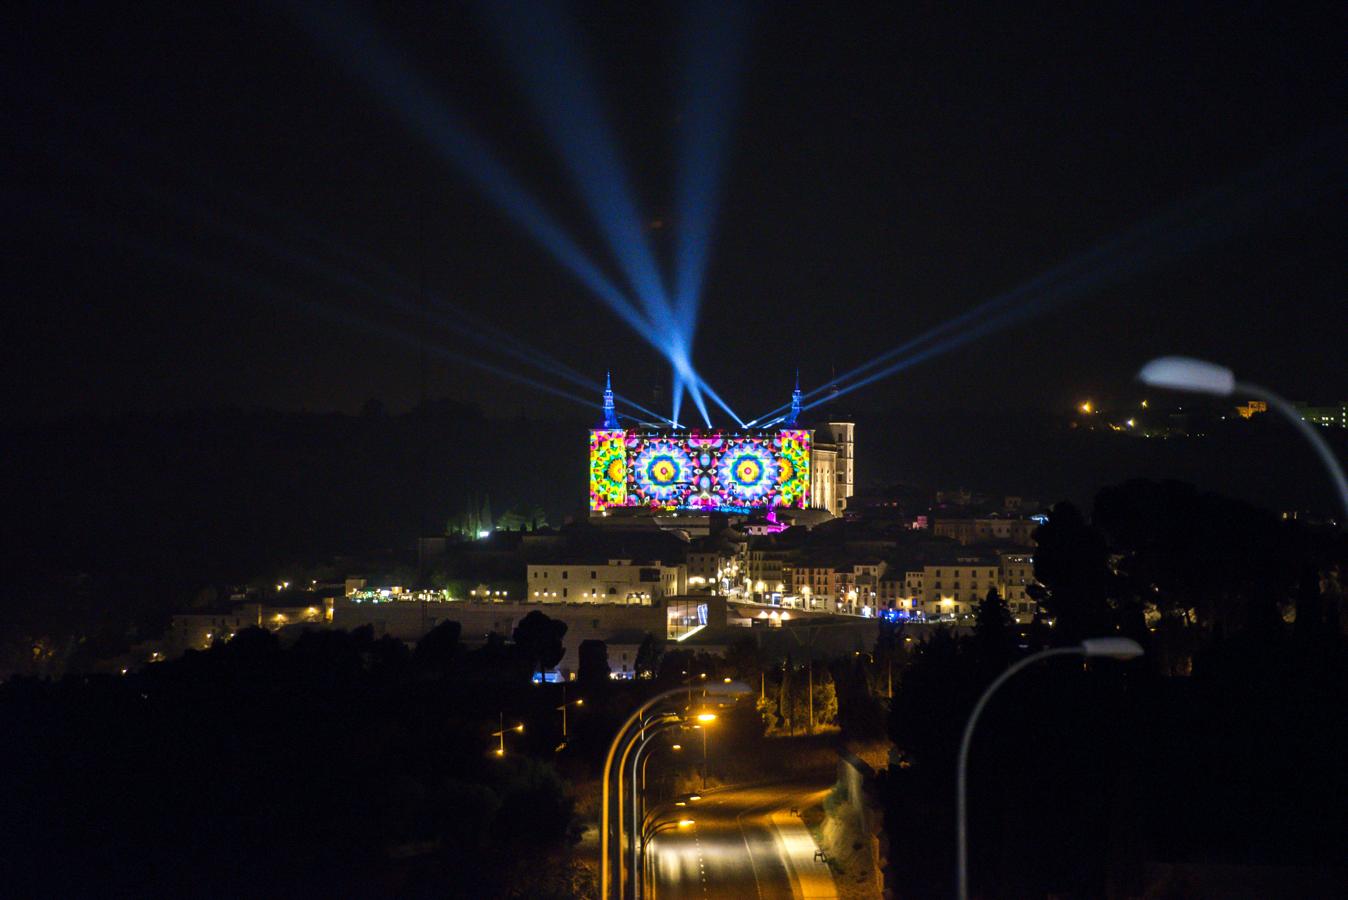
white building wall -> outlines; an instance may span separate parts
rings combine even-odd
[[[638,565],[629,560],[609,560],[605,565],[567,563],[526,566],[526,601],[545,603],[575,602],[648,604],[656,598],[687,593],[687,569],[685,565],[664,566],[660,564]]]

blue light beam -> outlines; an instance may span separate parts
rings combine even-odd
[[[674,311],[688,329],[687,340],[691,350],[714,229],[732,115],[737,103],[741,52],[747,25],[747,6],[701,0],[689,5],[681,42],[679,98],[681,103],[673,226],[676,238],[674,252]]]
[[[488,0],[477,5],[501,43],[513,71],[555,148],[559,153],[582,200],[651,321],[658,329],[677,331],[678,324],[668,303],[666,292],[614,136],[600,104],[597,82],[586,63],[571,19],[555,0],[521,3],[514,0]]]
[[[651,323],[592,262],[532,196],[507,171],[460,118],[441,103],[412,71],[403,65],[379,37],[372,23],[358,15],[348,4],[333,2],[296,4],[302,21],[324,48],[376,93],[407,128],[421,135],[502,212],[526,232],[637,333],[653,343]]]
[[[826,385],[810,393],[832,390],[829,396],[804,405],[807,410],[1044,312],[1064,302],[1111,286],[1236,236],[1264,222],[1272,214],[1306,205],[1330,193],[1341,193],[1348,184],[1342,164],[1342,141],[1332,139],[1313,141],[1287,157],[1277,159],[1182,204],[1098,245],[1088,252],[913,339],[847,373],[845,386]],[[899,360],[861,379],[857,376],[899,356]],[[901,354],[928,345],[905,356]]]

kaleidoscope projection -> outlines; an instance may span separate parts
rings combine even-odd
[[[811,477],[810,471],[811,433],[807,430],[794,429],[788,430],[780,430],[774,442],[777,465],[777,494],[779,506],[803,508],[809,506]]]
[[[729,440],[716,465],[716,482],[721,496],[733,506],[776,505],[769,502],[777,487],[778,467],[771,447],[767,441],[750,438]]]
[[[628,440],[627,447],[632,453],[629,482],[629,496],[634,496],[649,505],[665,507],[683,507],[693,485],[694,464],[684,441],[675,438],[648,440]]]
[[[621,430],[611,431],[597,430],[590,433],[590,509],[595,510],[625,505],[627,494],[627,465],[625,432]]]
[[[771,507],[807,508],[810,501],[810,456],[812,432],[799,429],[747,433],[699,432],[670,434],[598,430],[591,432],[590,483],[591,509],[596,511],[620,506],[708,510],[741,511]]]

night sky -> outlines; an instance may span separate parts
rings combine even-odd
[[[1343,4],[1053,4],[764,4],[752,7],[694,356],[705,377],[746,419],[785,401],[796,366],[807,388],[1032,278],[1137,222],[1252,173],[1263,198],[1254,209],[1218,207],[1202,240],[1177,239],[1163,261],[1114,279],[846,398],[854,414],[895,409],[1065,409],[1081,396],[1123,390],[1140,363],[1167,352],[1209,357],[1297,399],[1331,402],[1348,397],[1345,279]],[[598,380],[611,367],[617,388],[668,411],[669,367],[316,43],[285,3],[41,3],[10,5],[5,18],[6,265],[4,416],[18,421],[88,413],[236,406],[355,411],[370,397],[406,410],[421,393],[418,346],[391,333],[423,334],[413,311],[396,311],[296,262],[296,254],[336,259],[336,270],[373,262],[459,306]],[[472,7],[398,3],[366,10],[385,37],[610,274],[618,272],[494,39]],[[571,6],[659,258],[668,266],[672,236],[681,5],[617,3]],[[448,332],[430,331],[429,392],[513,414],[575,413],[565,401],[453,362],[452,354],[493,355]],[[1305,164],[1325,169],[1310,189],[1289,187]],[[1275,164],[1311,147],[1310,163]]]

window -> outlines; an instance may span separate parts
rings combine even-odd
[[[567,597],[568,595],[568,588],[563,587],[562,592],[562,597]]]
[[[608,592],[609,595],[615,595],[617,592],[615,587],[609,587]]]
[[[563,580],[567,580],[568,578],[568,570],[563,569],[561,573],[561,576]]]
[[[590,573],[590,579],[594,580],[597,576],[596,571],[592,570]]]

